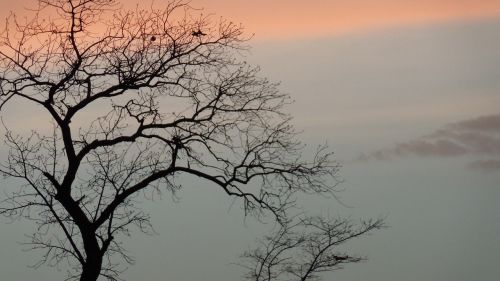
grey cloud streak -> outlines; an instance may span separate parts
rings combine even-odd
[[[482,171],[483,172],[492,172],[500,170],[500,160],[480,160],[469,163],[467,166],[469,168]]]
[[[486,172],[500,170],[500,114],[488,115],[449,124],[442,128],[420,138],[399,143],[390,148],[377,150],[373,152],[360,155],[357,160],[365,161],[368,160],[388,160],[400,157],[418,156],[419,157],[454,157],[468,155],[475,156],[479,156],[485,159],[469,163],[466,167]]]

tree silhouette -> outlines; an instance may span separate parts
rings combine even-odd
[[[5,142],[10,150],[1,171],[5,176],[22,180],[23,185],[10,188],[0,210],[5,216],[29,218],[37,224],[37,230],[31,237],[32,249],[44,250],[40,264],[56,265],[64,261],[70,264],[69,279],[96,280],[101,276],[115,281],[120,275],[119,261],[132,262],[119,239],[134,227],[146,233],[151,231],[150,218],[140,207],[140,195],[145,191],[174,192],[180,188],[175,179],[182,174],[198,177],[216,185],[229,196],[240,199],[247,214],[259,215],[272,214],[281,227],[276,237],[262,241],[268,248],[248,252],[243,257],[250,260],[246,267],[266,268],[248,276],[254,280],[276,280],[284,274],[304,280],[315,278],[318,272],[336,269],[340,264],[361,261],[358,257],[333,252],[336,245],[382,226],[382,220],[367,221],[357,229],[347,220],[327,221],[320,218],[307,218],[293,224],[286,214],[295,204],[295,193],[331,194],[336,184],[335,176],[338,167],[323,146],[309,159],[301,155],[303,148],[283,108],[289,101],[289,97],[279,92],[276,84],[258,76],[258,68],[250,66],[241,60],[240,52],[247,49],[241,26],[225,20],[214,22],[207,16],[195,16],[196,12],[186,2],[174,1],[161,8],[122,10],[116,0],[38,0],[31,18],[21,20],[11,14],[0,39],[0,108],[8,106],[13,99],[38,106],[51,119],[52,128],[32,128],[31,134],[17,134],[6,126]],[[282,257],[290,248],[303,253],[299,261],[291,256]],[[290,231],[298,228],[302,230],[313,229],[308,235],[297,235]]]

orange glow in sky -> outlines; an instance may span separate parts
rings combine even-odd
[[[500,17],[500,0],[306,0],[208,0],[191,0],[191,6],[199,8],[205,8],[203,12],[215,14],[243,24],[249,34],[255,33],[257,40],[264,39],[288,39],[310,37],[325,37],[348,33],[388,27],[474,19],[493,17]],[[0,16],[4,16],[11,10],[20,11],[23,6],[30,6],[37,0],[24,0],[10,1],[2,0]],[[137,3],[150,3],[150,0],[122,0],[127,7]],[[161,5],[168,0],[154,0],[155,5]]]
[[[207,11],[213,11],[242,23],[246,26],[248,31],[256,33],[256,39],[307,37],[325,37],[345,33],[402,25],[422,24],[500,16],[500,0],[307,0],[275,0],[271,1],[263,0],[255,0],[251,1],[239,0],[232,1],[224,0],[194,0],[192,4],[206,7]]]

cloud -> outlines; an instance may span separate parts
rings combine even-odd
[[[488,160],[480,160],[472,162],[467,165],[467,167],[472,169],[481,171],[482,172],[487,172],[485,173],[491,172],[500,171],[500,160],[495,160],[492,159]]]
[[[460,130],[480,131],[500,133],[500,114],[498,115],[493,115],[483,116],[473,119],[463,121],[448,125],[450,128]]]
[[[395,144],[395,146],[385,149],[378,150],[370,153],[359,156],[357,160],[388,160],[396,158],[413,156],[424,157],[454,157],[468,155],[475,156],[488,157],[488,160],[479,160],[471,163],[467,166],[472,169],[485,171],[500,170],[500,114],[494,115],[483,116],[446,125],[442,128],[420,138]]]

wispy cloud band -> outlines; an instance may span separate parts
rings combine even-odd
[[[454,157],[468,155],[478,156],[485,158],[468,164],[469,168],[485,171],[491,171],[500,170],[500,114],[483,116],[446,125],[442,128],[420,138],[399,143],[390,148],[377,150],[370,153],[360,155],[357,160],[388,160],[400,157],[416,156],[423,157]]]

